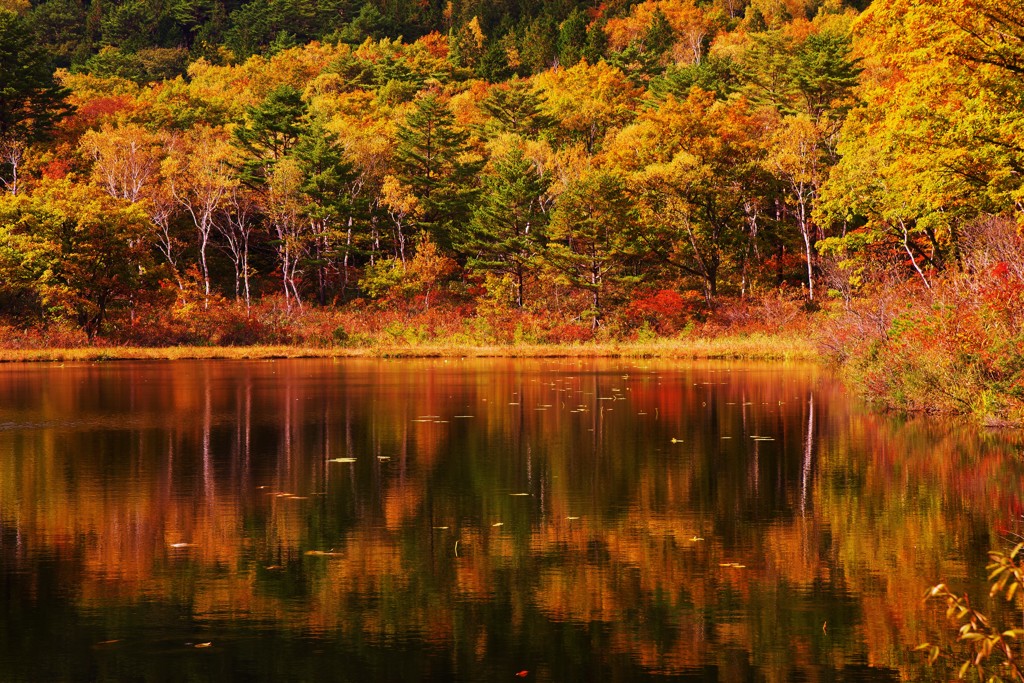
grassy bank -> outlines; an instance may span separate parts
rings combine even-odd
[[[971,271],[934,279],[929,289],[911,284],[881,288],[872,296],[857,300],[842,314],[819,325],[818,339],[825,355],[842,369],[842,375],[847,384],[880,406],[906,413],[970,415],[978,423],[994,427],[1024,427],[1024,250],[1017,256],[993,263],[973,260],[969,251],[964,258]]]
[[[393,345],[377,345],[365,347],[310,347],[277,345],[259,346],[182,346],[154,348],[121,346],[106,346],[71,348],[0,349],[0,362],[80,362],[126,360],[228,359],[327,358],[464,357],[542,358],[547,357],[644,357],[690,359],[731,359],[812,361],[818,359],[818,352],[810,340],[800,336],[755,333],[746,335],[665,339],[651,342],[486,345],[480,346],[432,344]]]

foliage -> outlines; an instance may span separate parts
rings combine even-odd
[[[962,644],[960,653],[949,653],[950,658],[963,659],[958,670],[958,678],[963,680],[972,668],[976,670],[979,679],[996,683],[1006,680],[1024,681],[1024,671],[1019,663],[1022,653],[1020,644],[1024,636],[1024,628],[1012,627],[1004,630],[993,625],[990,619],[973,607],[968,596],[955,594],[944,584],[938,584],[928,590],[927,598],[943,602],[946,607],[945,617],[958,628],[957,641]],[[1001,596],[1011,603],[1024,584],[1024,543],[1019,543],[1008,553],[994,551],[989,553],[990,562],[987,566],[992,596]],[[930,643],[923,643],[916,649],[927,651],[929,663],[933,665],[942,653],[941,648]]]
[[[535,164],[525,157],[521,149],[516,148],[506,156],[495,161],[492,173],[485,175],[482,199],[474,212],[465,237],[460,245],[460,250],[470,255],[467,265],[476,269],[507,274],[515,281],[515,304],[521,308],[525,303],[524,290],[528,271],[535,267],[545,241],[545,227],[547,222],[545,197],[550,179],[549,174],[538,170]]]
[[[453,115],[444,101],[436,94],[427,92],[414,102],[414,107],[397,130],[396,164],[399,171],[398,177],[419,200],[422,212],[418,222],[421,227],[430,231],[439,244],[449,246],[457,239],[456,232],[468,216],[475,189],[472,184],[480,163],[468,157],[468,133],[456,127]]]
[[[70,320],[81,326],[91,338],[99,332],[110,309],[130,304],[144,294],[155,273],[144,241],[146,217],[139,207],[113,198],[93,186],[73,184],[65,180],[46,183],[32,196],[7,196],[0,198],[0,235],[3,245],[0,251],[8,296],[26,288],[37,298],[32,306],[40,319]]]
[[[5,199],[0,324],[81,326],[89,336],[157,342],[164,323],[170,340],[299,339],[302,331],[281,320],[312,320],[318,315],[444,315],[486,340],[612,338],[676,334],[696,324],[710,330],[803,328],[806,310],[817,311],[819,339],[865,392],[896,408],[967,411],[994,422],[1021,419],[1019,225],[1024,222],[1022,75],[1024,21],[1015,5],[986,0],[807,2],[800,0],[647,0],[636,2],[371,3],[365,0],[243,0],[226,4],[204,0],[79,2],[44,0],[0,12],[0,177],[17,201]],[[72,264],[115,257],[127,266],[104,267],[110,290],[71,276]],[[319,323],[309,337],[333,344],[338,321]],[[398,320],[399,338],[424,339],[430,334]],[[75,240],[55,246],[59,223]],[[103,244],[108,253],[86,256],[85,244]],[[58,296],[53,273],[61,273],[67,294]],[[89,210],[69,218],[72,200]]]

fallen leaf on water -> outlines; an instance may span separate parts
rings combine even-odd
[[[682,443],[682,440],[673,437],[671,440],[671,443]]]
[[[446,530],[450,528],[447,526],[435,526],[434,529],[439,530]]]
[[[515,675],[518,677],[522,678],[527,676],[529,672],[527,671],[529,670],[524,670],[517,672]]]
[[[193,646],[196,648],[207,648],[212,646],[212,642],[203,642],[201,643],[197,643]]]
[[[692,536],[694,537],[691,537],[690,541],[696,542],[697,541],[704,541],[705,539],[701,537],[696,536]]]
[[[503,526],[503,522],[499,522],[491,525],[492,527],[496,527]]]
[[[576,516],[569,516],[565,519],[570,520],[577,520],[581,518],[577,516]]]
[[[177,542],[179,543],[174,543],[170,544],[170,547],[175,548],[183,548],[192,547],[193,545],[194,544],[183,542]]]
[[[518,492],[516,493],[511,493],[508,495],[513,496],[528,496],[532,495],[526,492]]]
[[[348,457],[342,457],[338,458],[330,459],[326,462],[337,463],[352,463],[356,462],[356,458]]]

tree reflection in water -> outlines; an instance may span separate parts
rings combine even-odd
[[[804,366],[638,361],[497,360],[320,361],[139,363],[5,368],[0,374],[0,560],[6,610],[0,634],[0,666],[10,680],[166,679],[169,661],[188,679],[503,679],[521,670],[545,680],[628,680],[664,676],[713,680],[887,680],[922,676],[921,660],[910,649],[943,629],[920,599],[926,586],[942,578],[983,595],[985,552],[1021,523],[1019,438],[932,420],[907,421],[858,409],[823,370]]]

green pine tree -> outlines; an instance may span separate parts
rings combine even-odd
[[[495,121],[501,130],[525,136],[535,136],[552,124],[551,119],[541,112],[543,97],[533,90],[529,82],[517,79],[491,88],[486,98],[481,102],[481,106]]]
[[[270,92],[261,104],[247,108],[246,124],[234,130],[234,141],[245,157],[241,170],[242,179],[251,184],[260,184],[268,178],[274,164],[288,154],[297,143],[305,128],[304,119],[307,109],[299,92],[291,86],[283,85]]]
[[[447,250],[453,244],[455,231],[466,224],[475,192],[474,179],[482,164],[464,159],[468,149],[468,133],[455,127],[453,115],[444,101],[435,93],[427,93],[416,99],[415,106],[397,132],[398,144],[396,151],[399,179],[412,190],[421,203],[424,210],[420,225],[431,233],[437,243]]]
[[[590,315],[593,328],[598,326],[609,299],[616,293],[616,288],[634,279],[628,273],[627,267],[635,246],[630,236],[636,221],[635,211],[627,195],[622,177],[609,171],[596,170],[573,182],[559,197],[557,207],[552,217],[549,234],[550,241],[546,254],[549,263],[567,284],[590,294],[591,306],[583,315]]]
[[[306,211],[313,233],[307,262],[315,271],[318,300],[322,306],[327,303],[331,276],[354,250],[352,227],[356,219],[366,214],[365,209],[350,190],[359,175],[353,163],[347,159],[335,135],[314,121],[299,137],[292,153],[296,160],[303,177],[300,189],[309,201]]]
[[[0,10],[0,101],[0,181],[10,192],[17,192],[19,168],[23,149],[27,144],[44,138],[58,121],[71,111],[65,101],[67,91],[56,84],[46,55],[39,49],[27,20],[8,10]]]
[[[492,172],[485,177],[482,199],[474,211],[461,250],[469,255],[468,264],[471,268],[511,276],[516,284],[516,305],[523,308],[525,277],[535,264],[543,247],[547,220],[544,204],[544,199],[550,180],[549,174],[538,170],[535,164],[525,157],[521,150],[515,149],[505,157],[496,161]]]
[[[833,112],[840,121],[852,105],[852,93],[858,82],[859,75],[863,70],[858,66],[859,58],[852,58],[852,40],[850,36],[828,32],[810,35],[797,51],[792,68],[792,77],[802,100],[805,111],[816,120],[827,112]]]
[[[571,67],[580,61],[583,57],[587,41],[587,23],[585,13],[576,7],[562,23],[559,31],[558,44],[559,63],[565,67]]]

